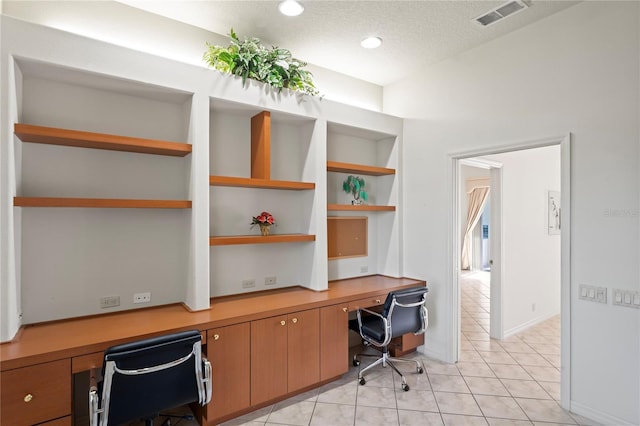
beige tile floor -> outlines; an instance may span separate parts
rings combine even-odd
[[[401,365],[411,388],[408,392],[401,391],[399,378],[388,368],[379,368],[368,374],[366,386],[357,384],[357,368],[353,366],[343,378],[325,386],[227,422],[223,426],[252,425],[310,425],[328,426],[351,425],[488,425],[492,426],[595,425],[591,421],[565,411],[557,404],[560,397],[560,329],[559,316],[547,320],[503,341],[489,339],[489,296],[488,273],[466,273],[461,281],[461,356],[458,364],[445,364],[416,353],[412,356],[422,359],[426,372],[421,375],[415,373],[414,367]],[[360,367],[367,366],[366,358]]]

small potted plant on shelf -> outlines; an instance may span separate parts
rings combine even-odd
[[[349,175],[343,183],[343,188],[344,192],[353,196],[352,205],[360,205],[367,201],[368,197],[367,193],[364,188],[365,187],[365,183],[364,179],[358,176]]]
[[[266,236],[270,235],[270,227],[275,225],[275,218],[269,212],[263,211],[259,215],[252,218],[251,227],[252,229],[256,225],[260,226],[261,235]]]

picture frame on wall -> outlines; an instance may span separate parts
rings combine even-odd
[[[559,235],[561,232],[561,195],[559,191],[548,191],[548,203],[547,207],[548,215],[548,235]]]

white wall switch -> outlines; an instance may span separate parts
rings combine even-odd
[[[613,299],[613,305],[615,305],[640,309],[640,292],[636,292],[631,290],[613,289],[614,294]]]
[[[621,304],[622,302],[622,291],[617,289],[615,289],[614,292],[614,304]]]
[[[596,301],[600,303],[607,303],[607,289],[603,287],[598,287],[596,290]]]

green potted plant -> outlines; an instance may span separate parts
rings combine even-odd
[[[365,183],[364,179],[358,176],[349,175],[343,183],[343,191],[348,194],[352,194],[353,198],[352,203],[354,205],[359,205],[368,200],[368,195],[364,188],[365,187]]]
[[[315,87],[311,73],[305,69],[307,63],[294,58],[289,50],[273,46],[269,48],[265,47],[258,38],[252,37],[241,41],[232,28],[229,35],[232,43],[227,47],[213,45],[207,42],[207,50],[203,56],[203,60],[210,66],[219,71],[242,77],[243,85],[247,78],[252,79],[266,83],[279,90],[286,88],[315,96],[319,94]]]

